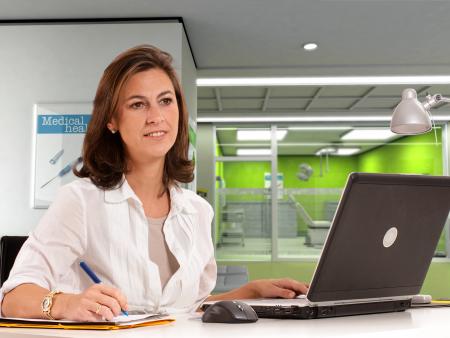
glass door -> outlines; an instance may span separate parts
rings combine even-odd
[[[271,196],[271,164],[270,141],[270,128],[264,127],[255,128],[245,127],[222,126],[216,128],[216,181],[215,232],[214,237],[216,249],[216,259],[224,261],[264,261],[271,260],[272,248]]]

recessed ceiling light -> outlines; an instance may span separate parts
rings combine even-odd
[[[263,141],[265,140],[269,141],[271,138],[271,130],[255,129],[238,129],[237,134],[237,140],[242,141]],[[282,140],[286,136],[287,132],[286,128],[281,130],[277,130],[276,132],[277,138],[278,141]]]
[[[359,152],[360,150],[360,148],[338,148],[336,153],[332,154],[335,155],[344,156],[348,156],[353,155]]]
[[[240,156],[260,156],[269,155],[271,154],[271,150],[270,149],[266,149],[256,148],[255,149],[249,148],[240,148],[238,149],[237,150],[237,155]]]
[[[310,43],[306,43],[303,45],[303,49],[307,50],[308,51],[312,51],[316,49],[317,49],[318,45],[319,44],[312,42],[308,42]]]
[[[347,140],[345,141],[352,140],[387,140],[392,138],[396,136],[396,134],[392,133],[389,128],[363,129],[354,129],[348,132],[341,136],[341,140]]]

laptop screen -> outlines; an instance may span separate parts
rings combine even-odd
[[[407,175],[371,174],[352,173],[349,178],[337,210],[312,281],[307,298],[314,302],[322,302],[355,299],[364,299],[403,296],[417,294],[421,288],[436,247],[450,210],[450,177],[442,177]]]

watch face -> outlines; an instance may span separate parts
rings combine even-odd
[[[43,301],[42,305],[43,309],[44,310],[48,310],[50,306],[51,301],[49,297],[46,297]]]

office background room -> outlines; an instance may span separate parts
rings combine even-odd
[[[448,175],[448,125],[450,105],[444,105],[433,111],[439,120],[436,138],[433,133],[420,136],[398,137],[380,141],[341,141],[341,135],[352,129],[365,128],[387,129],[391,112],[406,85],[372,84],[323,86],[195,86],[195,78],[263,76],[298,76],[449,75],[449,46],[435,41],[445,41],[449,28],[450,7],[443,2],[417,3],[407,8],[403,2],[367,2],[359,3],[307,1],[292,2],[282,6],[274,1],[252,2],[230,1],[211,4],[206,0],[191,0],[183,2],[172,0],[134,1],[132,6],[100,0],[59,5],[49,0],[40,0],[40,6],[10,3],[1,6],[0,20],[129,17],[162,17],[181,15],[186,22],[146,22],[112,25],[105,23],[37,25],[4,23],[0,27],[2,50],[0,54],[0,124],[4,127],[0,139],[2,187],[0,234],[5,235],[24,235],[34,228],[44,211],[31,208],[33,165],[33,106],[37,103],[88,103],[92,100],[99,77],[105,65],[121,50],[142,43],[152,43],[172,53],[181,76],[192,120],[198,116],[197,135],[197,189],[214,206],[216,213],[213,229],[217,260],[222,265],[243,266],[248,269],[250,279],[287,276],[307,281],[311,276],[331,218],[348,173],[353,171],[414,173],[432,175]],[[449,235],[447,226],[441,238],[423,290],[437,297],[450,297]],[[273,127],[280,131],[287,130],[285,138],[276,142],[277,155],[236,156],[237,147],[269,149],[272,141],[242,141],[236,136],[239,129],[269,130]],[[424,84],[420,82],[407,85],[417,89],[421,101],[428,92],[450,95],[449,84]],[[270,186],[274,162],[280,176],[278,194],[274,200]],[[319,40],[319,48],[310,54],[301,47],[310,38]],[[272,118],[272,123],[235,122],[242,118]],[[337,147],[358,148],[354,154],[336,155]],[[275,222],[271,214],[273,199],[277,207]],[[292,118],[291,122],[283,122],[276,117]],[[228,122],[219,122],[213,118],[228,118]],[[184,35],[186,26],[191,47]]]
[[[226,133],[236,135],[238,130],[257,130],[259,127],[245,125],[221,126],[216,127],[216,133],[205,133],[216,139],[205,142],[205,135],[199,145],[200,153],[203,146],[210,147],[215,142],[216,158],[216,220],[215,229],[216,257],[221,264],[238,264],[247,266],[251,279],[261,278],[265,276],[280,277],[287,274],[295,278],[307,280],[311,277],[315,266],[315,259],[320,253],[324,238],[313,238],[313,243],[304,243],[309,231],[308,226],[296,210],[295,202],[299,202],[313,220],[331,219],[341,192],[349,173],[359,171],[386,173],[412,173],[430,175],[442,175],[444,150],[442,143],[442,129],[439,125],[435,132],[422,135],[399,137],[392,137],[386,141],[372,143],[369,151],[346,156],[329,155],[328,160],[317,155],[277,155],[278,171],[283,176],[283,188],[278,200],[279,211],[278,220],[278,255],[274,262],[271,244],[270,201],[268,190],[264,188],[264,175],[271,171],[270,161],[247,162],[243,161],[219,161],[225,157],[223,149],[228,147],[229,157],[234,157],[233,148],[243,147],[245,143],[234,139],[233,143],[221,134]],[[444,297],[448,291],[448,286],[440,279],[449,276],[447,262],[436,259],[429,272],[423,291]],[[308,163],[313,172],[307,180],[298,179],[299,167],[301,163]],[[436,256],[446,257],[446,236],[443,232],[436,251]],[[230,226],[234,231],[242,230],[241,238],[235,234],[231,237],[228,233]],[[336,144],[323,141],[320,147],[313,143],[315,149]],[[348,127],[334,127],[342,135],[344,130],[352,130]],[[209,127],[199,124],[199,134]],[[299,131],[291,125],[288,135]],[[310,132],[318,133],[319,127],[315,126]],[[386,127],[372,127],[372,129],[386,130]],[[327,130],[333,130],[332,126],[322,126]],[[279,141],[279,149],[283,149],[283,141]],[[367,145],[368,141],[352,142]],[[308,127],[299,128],[303,134]],[[291,136],[288,147],[293,147]],[[291,199],[293,193],[296,201]]]

